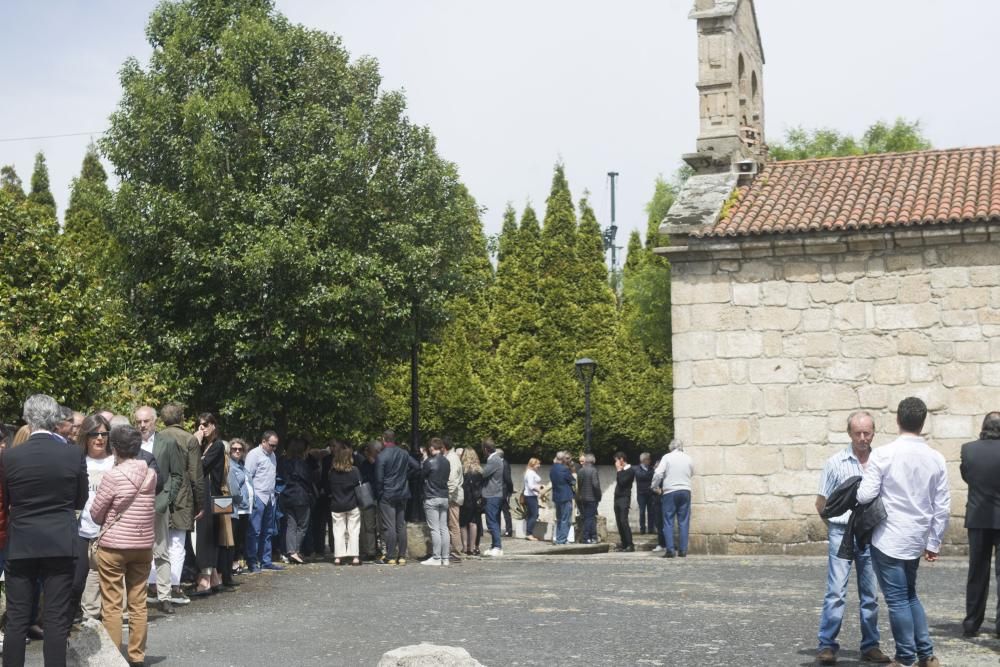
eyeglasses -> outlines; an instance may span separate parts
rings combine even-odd
[[[230,450],[232,452],[242,452],[244,451],[242,447],[231,447]]]
[[[212,424],[206,423],[202,423],[198,425],[201,428],[207,428],[211,426],[212,426]]]
[[[99,438],[97,437],[106,438],[109,436],[109,432],[101,431],[92,431],[87,433],[87,436],[91,438]]]

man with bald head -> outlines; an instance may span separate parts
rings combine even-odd
[[[819,627],[817,663],[827,665],[835,664],[839,645],[837,639],[843,620],[852,561],[839,558],[838,554],[851,512],[827,520],[829,543],[827,585]],[[852,444],[828,459],[822,471],[815,509],[822,515],[827,500],[842,483],[851,477],[862,476],[868,462],[875,428],[873,418],[868,412],[859,411],[850,415],[847,421],[847,432]],[[889,663],[891,659],[879,649],[877,583],[868,546],[862,549],[855,545],[856,574],[860,599],[861,633],[861,652],[864,662]]]

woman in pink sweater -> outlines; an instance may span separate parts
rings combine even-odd
[[[115,466],[105,474],[98,488],[90,510],[93,521],[102,526],[98,539],[97,566],[101,587],[103,624],[117,646],[121,645],[123,596],[127,592],[130,630],[127,657],[129,665],[143,665],[147,632],[146,585],[152,559],[154,509],[156,474],[145,462],[136,458],[141,444],[141,435],[134,427],[123,425],[111,429],[110,443],[115,455]]]

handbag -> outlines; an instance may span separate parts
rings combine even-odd
[[[136,490],[132,497],[126,503],[122,505],[114,519],[110,522],[105,522],[96,538],[92,539],[88,546],[88,559],[90,568],[95,570],[98,568],[97,559],[97,553],[100,541],[104,536],[122,517],[137,497],[140,491],[141,487],[136,487]]]
[[[371,508],[375,505],[375,501],[373,491],[370,482],[361,482],[355,488],[355,493],[358,505],[363,510]]]

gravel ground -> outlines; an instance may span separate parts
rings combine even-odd
[[[666,560],[648,552],[629,554],[519,556],[467,561],[445,568],[418,565],[346,567],[320,561],[281,572],[239,577],[244,582],[237,592],[195,601],[169,618],[152,609],[147,665],[248,666],[375,665],[386,650],[422,641],[462,646],[485,665],[812,665],[825,578],[825,559],[785,557],[706,557]],[[919,584],[942,665],[1000,665],[1000,641],[987,632],[975,639],[961,638],[966,564],[963,558],[944,558],[936,564],[921,564]],[[859,665],[857,601],[852,589],[848,616],[841,635],[841,665]],[[884,603],[880,619],[884,651],[893,651]],[[29,646],[29,664],[41,665],[41,643]],[[995,598],[991,597],[985,629],[992,629]]]

